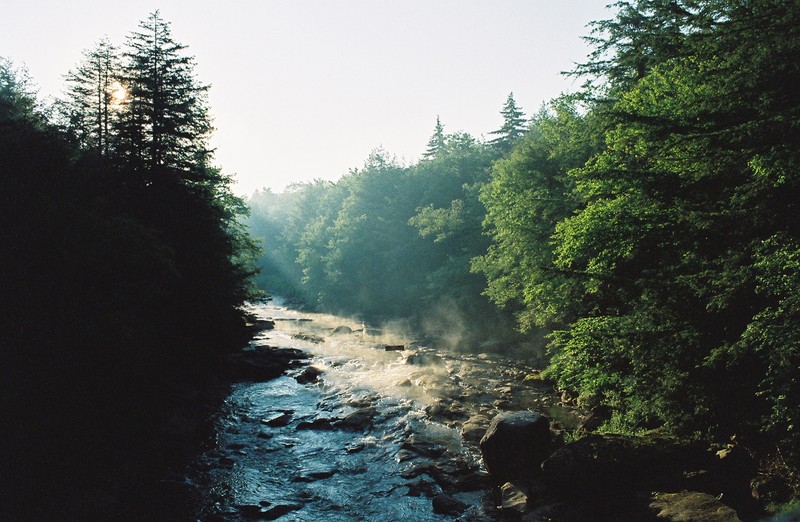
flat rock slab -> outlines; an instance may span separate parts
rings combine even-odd
[[[674,522],[741,522],[736,512],[731,508],[727,506],[710,494],[690,491],[685,491],[677,493],[654,493],[650,507],[659,519]]]

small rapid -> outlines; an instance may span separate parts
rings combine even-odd
[[[575,414],[559,406],[549,387],[530,377],[536,369],[519,361],[491,354],[466,355],[447,352],[396,332],[372,330],[357,322],[334,316],[299,312],[273,300],[252,310],[259,318],[274,320],[276,328],[262,332],[251,343],[250,350],[260,346],[300,349],[309,355],[308,364],[271,381],[235,383],[215,421],[215,445],[199,460],[197,481],[206,484],[205,500],[199,517],[204,520],[275,520],[317,521],[390,520],[419,521],[452,520],[458,511],[465,520],[480,507],[492,503],[487,494],[490,484],[481,462],[478,441],[493,416],[502,411],[530,409],[545,412],[567,424],[578,420]],[[432,499],[444,492],[458,507],[437,505]]]

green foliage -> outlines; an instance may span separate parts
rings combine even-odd
[[[554,251],[551,238],[559,221],[572,213],[578,202],[572,197],[573,181],[567,175],[568,171],[583,164],[597,146],[589,131],[591,124],[568,99],[554,101],[549,110],[544,109],[532,119],[530,130],[511,154],[493,164],[491,181],[482,188],[480,198],[486,208],[485,228],[493,242],[486,253],[473,259],[472,269],[484,273],[488,280],[487,294],[494,302],[517,311],[521,325],[525,330],[563,322],[571,316],[560,290],[572,285],[567,274],[553,265]]]

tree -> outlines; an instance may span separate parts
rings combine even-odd
[[[35,91],[26,69],[17,67],[8,59],[0,56],[0,120],[14,120],[24,118],[35,118],[37,104]]]
[[[426,152],[423,153],[423,157],[427,159],[431,159],[436,157],[445,145],[445,141],[444,128],[440,121],[439,117],[437,114],[435,129],[434,127],[434,132],[429,141],[427,147]]]
[[[563,98],[553,102],[533,117],[529,130],[511,154],[493,163],[490,181],[481,189],[480,198],[486,208],[485,233],[492,239],[488,249],[476,256],[472,263],[472,269],[485,275],[488,281],[486,293],[494,302],[516,312],[520,327],[524,330],[554,326],[568,321],[574,312],[567,304],[568,275],[554,267],[552,237],[559,222],[569,216],[580,204],[573,196],[574,182],[568,174],[570,170],[581,166],[599,147],[597,136],[593,134],[593,119],[580,113],[574,101]]]
[[[72,133],[83,147],[93,149],[101,156],[108,157],[111,146],[113,129],[115,125],[127,93],[126,89],[120,80],[121,70],[118,50],[107,38],[103,38],[90,50],[84,51],[83,62],[68,74],[66,78],[68,84],[67,99],[62,105],[63,117],[66,121],[68,131]]]
[[[616,428],[633,429],[656,426],[726,438],[734,434],[748,434],[765,446],[770,439],[797,463],[800,457],[798,390],[786,367],[798,359],[793,282],[797,277],[798,241],[797,202],[800,198],[800,179],[797,175],[800,107],[792,86],[800,79],[798,25],[800,6],[794,2],[755,1],[627,2],[605,49],[614,51],[600,70],[609,80],[602,114],[606,146],[581,169],[572,170],[573,196],[581,202],[574,213],[559,223],[553,236],[555,268],[575,275],[561,293],[586,307],[554,336],[551,374],[563,386],[617,406]],[[657,27],[649,34],[623,17],[645,13]],[[654,50],[640,73],[631,74],[636,48]]]
[[[489,142],[502,152],[506,153],[510,151],[523,134],[525,130],[525,121],[524,112],[517,106],[512,91],[508,97],[500,113],[503,118],[503,124],[500,129],[491,132],[489,133],[498,136]]]
[[[194,59],[182,53],[187,47],[172,40],[170,25],[156,10],[139,24],[140,31],[132,33],[129,37],[124,55],[123,80],[128,92],[125,109],[119,125],[121,147],[124,158],[140,172],[146,167],[151,176],[170,170],[178,172],[186,181],[204,173],[194,167],[207,163],[211,155],[207,140],[213,128],[209,117],[206,97],[208,86],[197,83],[194,77]]]

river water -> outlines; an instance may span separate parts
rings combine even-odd
[[[420,341],[390,329],[373,330],[355,321],[328,315],[298,312],[275,300],[252,309],[259,318],[275,320],[275,329],[262,332],[250,345],[300,349],[309,354],[308,364],[317,372],[302,367],[272,381],[235,383],[215,421],[215,444],[198,463],[198,476],[191,479],[203,484],[206,492],[199,518],[204,520],[381,521],[428,521],[462,519],[493,519],[488,477],[482,468],[478,440],[493,415],[506,410],[534,410],[551,414],[567,425],[578,420],[576,415],[558,405],[549,386],[529,377],[535,370],[518,359],[492,354],[458,354],[435,348],[432,342]],[[432,500],[443,491],[462,504],[449,514],[435,514]]]

